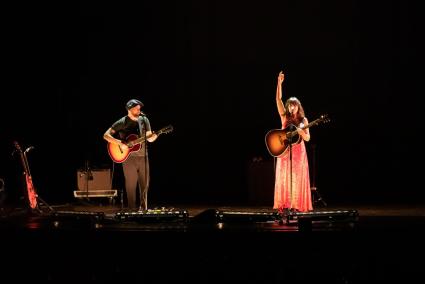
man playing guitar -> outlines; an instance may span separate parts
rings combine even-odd
[[[115,157],[110,149],[117,149],[117,154],[124,153],[123,157],[115,162],[122,162],[127,196],[128,206],[131,209],[136,208],[136,190],[138,184],[140,191],[140,210],[147,210],[147,195],[149,184],[149,167],[147,147],[146,141],[153,142],[157,139],[158,135],[152,132],[149,120],[141,110],[143,103],[136,99],[131,99],[126,103],[127,115],[118,120],[104,133],[103,138],[114,146],[108,148],[111,157]],[[140,143],[131,143],[138,138],[142,138]]]

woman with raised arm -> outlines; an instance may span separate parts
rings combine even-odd
[[[288,98],[284,105],[282,101],[282,86],[284,79],[284,73],[281,71],[278,76],[276,95],[276,102],[278,111],[283,129],[290,131],[296,131],[297,135],[286,142],[289,146],[281,156],[277,157],[275,180],[274,204],[273,208],[283,212],[286,210],[304,212],[309,211],[313,209],[312,204],[309,174],[308,158],[304,141],[310,141],[310,135],[309,128],[303,129],[303,126],[307,125],[308,121],[304,114],[304,110],[300,102],[297,98],[293,97]]]

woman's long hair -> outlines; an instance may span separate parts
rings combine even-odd
[[[287,125],[292,124],[299,126],[301,122],[303,122],[305,115],[304,110],[302,106],[300,101],[295,97],[291,97],[289,98],[288,98],[285,104],[285,108],[286,110],[285,114],[287,119]],[[294,105],[298,106],[298,110],[297,114],[295,118],[291,116],[288,110],[290,105]]]

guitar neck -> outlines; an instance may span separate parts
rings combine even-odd
[[[130,142],[134,143],[132,144],[137,144],[145,142],[145,139],[147,139],[151,137],[155,134],[159,135],[158,136],[163,133],[161,130],[157,132],[152,134],[153,135],[148,136],[144,136],[136,139]]]
[[[320,119],[317,119],[313,121],[302,127],[301,129],[306,129],[319,123],[320,121]]]
[[[318,118],[320,119],[317,119],[311,122],[306,125],[304,125],[304,126],[300,128],[303,129],[303,130],[311,127],[312,126],[319,124],[322,120],[322,119]],[[288,132],[287,135],[288,138],[295,137],[293,136],[297,135],[297,130],[293,130],[295,131]]]
[[[31,176],[29,168],[28,162],[24,153],[22,152],[20,152],[20,156],[21,162],[23,166],[24,172],[27,174],[25,175]]]
[[[145,141],[145,137],[141,137],[136,139],[130,142],[133,144],[137,144],[142,143]],[[148,138],[147,136],[146,139]]]

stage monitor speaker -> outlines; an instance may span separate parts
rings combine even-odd
[[[54,212],[53,215],[56,218],[60,218],[85,219],[92,219],[99,220],[103,221],[105,218],[105,213],[103,212],[80,211],[66,211],[60,210]]]
[[[218,211],[218,222],[222,223],[231,222],[237,222],[235,223],[242,222],[274,222],[280,220],[280,216],[277,211]]]
[[[318,211],[300,212],[292,212],[287,216],[289,220],[297,220],[302,219],[314,221],[324,221],[322,220],[331,221],[344,221],[348,219],[353,220],[357,220],[359,215],[357,210],[349,209],[351,210],[322,210]]]
[[[96,229],[101,227],[106,217],[104,212],[77,211],[56,211],[51,215],[52,219],[54,228],[82,228],[80,227],[94,228]]]
[[[120,221],[132,221],[144,223],[152,223],[175,222],[187,222],[189,218],[189,214],[187,210],[167,209],[149,209],[145,211],[120,212],[116,212],[115,218]]]
[[[269,222],[273,222],[280,221],[281,218],[278,212],[269,210],[265,211],[232,211],[212,209],[207,209],[199,214],[193,218],[193,222],[196,223],[214,224],[221,223],[252,223]]]
[[[81,191],[94,191],[101,190],[103,191],[108,190],[112,190],[111,179],[111,174],[110,169],[98,169],[94,170],[84,171],[80,170],[77,172],[78,190]]]
[[[325,211],[297,212],[292,213],[287,216],[287,221],[288,223],[292,220],[296,221],[298,224],[299,231],[312,231],[313,229],[318,230],[326,230],[330,229],[335,230],[349,230],[353,229],[358,221],[359,215],[357,210],[327,210]]]

